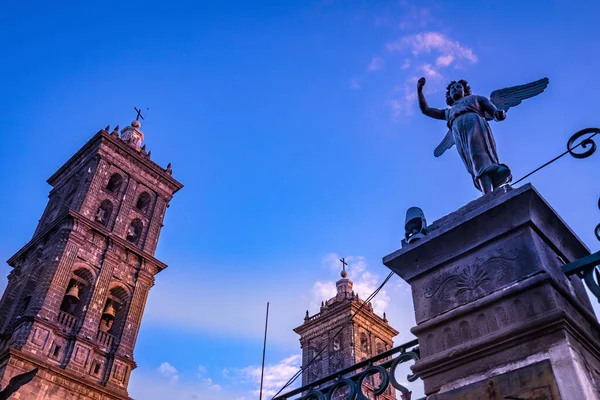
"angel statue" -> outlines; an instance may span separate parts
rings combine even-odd
[[[523,85],[496,90],[492,92],[489,99],[478,95],[472,95],[470,86],[466,80],[453,81],[447,86],[446,97],[446,102],[450,107],[443,110],[429,107],[422,90],[427,79],[423,77],[418,80],[417,89],[420,109],[423,114],[434,119],[446,120],[449,131],[434,151],[435,158],[439,156],[456,144],[458,152],[467,170],[471,174],[475,187],[485,194],[489,193],[499,187],[510,182],[512,178],[510,169],[504,164],[499,163],[494,138],[488,120],[503,121],[509,108],[518,105],[525,99],[533,97],[544,91],[550,81],[545,78]]]

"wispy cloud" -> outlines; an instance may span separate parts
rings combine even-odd
[[[436,65],[443,66],[441,67],[446,67],[450,65],[455,59],[454,55],[450,54],[446,54],[448,55],[443,55],[438,57],[436,61]]]
[[[350,78],[350,82],[349,84],[351,89],[357,90],[361,88],[360,82],[359,78],[354,77],[356,78]]]
[[[375,56],[368,65],[367,69],[372,72],[382,69],[385,65],[385,61],[382,57],[376,56]]]
[[[441,73],[430,64],[424,64],[420,66],[421,71],[423,72],[426,77],[436,79],[441,79],[442,77]]]
[[[386,49],[391,53],[401,52],[407,49],[415,56],[425,53],[435,53],[442,57],[442,62],[444,66],[448,66],[455,61],[466,60],[472,63],[476,63],[478,61],[477,57],[470,48],[465,47],[458,42],[449,38],[443,34],[438,32],[425,32],[417,34],[405,36],[396,41],[390,42],[386,44]]]
[[[263,384],[263,395],[266,397],[271,397],[275,395],[299,369],[301,364],[301,355],[297,354],[285,358],[278,363],[265,366]],[[252,365],[241,369],[229,369],[228,373],[234,372],[240,380],[252,382],[257,388],[250,392],[256,396],[259,394],[259,389],[261,374],[261,366]],[[299,380],[297,380],[292,387],[298,387]]]
[[[397,40],[386,44],[385,46],[390,55],[402,55],[404,59],[401,69],[410,71],[403,84],[394,92],[394,96],[389,101],[393,117],[412,114],[416,104],[416,81],[418,77],[412,74],[418,74],[428,78],[428,89],[434,92],[442,89],[445,77],[444,70],[452,66],[458,68],[465,64],[475,64],[478,59],[473,50],[439,32],[423,32],[404,36]]]
[[[219,384],[214,382],[212,378],[208,377],[200,378],[193,373],[187,374],[182,373],[174,366],[168,362],[164,362],[155,370],[136,371],[132,376],[129,389],[132,396],[146,400],[181,399],[224,400],[241,400],[248,392],[249,387],[240,386],[233,384],[228,387],[223,387]],[[202,376],[208,372],[205,367],[201,366],[197,369]]]
[[[177,381],[179,378],[178,370],[172,365],[168,362],[164,362],[158,367],[158,372],[165,377],[170,379],[172,381]]]

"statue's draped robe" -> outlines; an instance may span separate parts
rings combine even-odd
[[[467,170],[471,174],[475,186],[481,190],[478,180],[482,175],[486,174],[491,177],[494,188],[509,180],[510,171],[506,165],[499,163],[494,139],[488,123],[485,118],[485,111],[480,105],[481,96],[471,95],[457,100],[451,107],[445,110],[445,116],[453,136],[454,142]]]

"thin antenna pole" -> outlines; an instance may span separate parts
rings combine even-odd
[[[261,376],[259,400],[262,400],[263,384],[264,371],[265,359],[266,348],[267,332],[268,323],[269,307],[269,302],[267,302],[266,315],[265,328],[264,339],[263,350],[262,361]]]

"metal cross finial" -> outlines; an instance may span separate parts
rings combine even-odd
[[[143,121],[144,119],[144,118],[141,114],[141,110],[134,106],[134,110],[137,112],[136,121],[137,121],[141,118]]]
[[[345,269],[348,264],[347,263],[345,260],[345,258],[341,258],[340,261],[342,263],[343,267],[343,272],[342,270],[341,274],[344,279],[347,275],[347,273]]]

